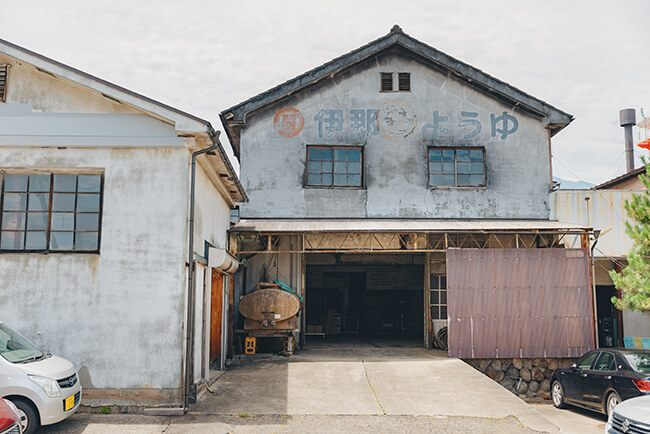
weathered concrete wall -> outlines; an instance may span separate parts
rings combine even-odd
[[[388,54],[331,78],[324,83],[304,90],[279,103],[248,115],[241,137],[241,171],[243,184],[251,201],[241,206],[241,217],[329,217],[478,218],[548,218],[549,164],[547,133],[541,120],[505,105],[457,80],[439,73],[416,61],[396,54]],[[304,188],[306,145],[359,145],[364,147],[364,186],[353,189]],[[428,187],[427,146],[486,146],[487,188],[459,189],[433,189]],[[380,72],[411,72],[411,92],[379,92]],[[299,119],[293,128],[280,131],[274,126],[274,117],[285,107],[293,107],[300,111],[304,124],[301,129]],[[435,128],[434,113],[447,119],[438,118],[439,128]],[[373,121],[374,112],[379,114],[377,122]],[[480,132],[474,120],[480,122]],[[504,111],[508,122],[504,125]],[[515,131],[513,118],[518,125]]]
[[[4,148],[0,148],[0,168],[82,169],[97,168],[104,171],[104,183],[101,245],[100,254],[2,254],[0,264],[2,319],[48,350],[70,360],[79,368],[82,385],[86,388],[175,389],[180,388],[182,367],[187,207],[187,170],[188,152],[186,148],[154,149],[108,149]]]
[[[194,229],[194,251],[196,255],[206,257],[205,246],[207,242],[216,247],[227,248],[227,231],[230,225],[229,218],[230,208],[211,181],[203,168],[197,164],[196,175]],[[195,271],[195,321],[193,369],[195,383],[209,379],[209,363],[211,311],[212,269],[202,264],[197,264]],[[226,330],[223,326],[222,331],[225,336]],[[228,314],[225,309],[222,314]],[[228,280],[224,278],[224,285]]]
[[[3,311],[1,320],[8,322],[47,349],[70,360],[78,367],[86,403],[135,402],[149,404],[180,401],[181,395],[187,302],[187,267],[190,146],[196,145],[188,133],[202,134],[205,143],[207,127],[204,122],[43,59],[10,47],[3,47],[0,62],[10,64],[7,88],[7,104],[0,105],[0,169],[93,170],[104,174],[104,186],[101,245],[100,254],[0,254],[0,278],[4,285],[0,293],[0,306],[16,306]],[[216,172],[211,180],[200,168],[197,172],[195,253],[204,256],[204,239],[219,247],[225,247],[225,232],[229,226],[229,209],[212,182],[220,182]],[[203,326],[210,323],[205,302],[210,290],[210,278],[203,285],[204,270],[199,268],[197,303],[195,361],[200,362],[206,347]],[[197,379],[204,373],[196,369]]]
[[[194,237],[195,251],[202,256],[205,256],[204,247],[204,242],[207,241],[216,247],[223,248],[227,247],[227,231],[230,226],[230,208],[206,174],[203,168],[197,164],[196,175],[195,202],[195,226]]]

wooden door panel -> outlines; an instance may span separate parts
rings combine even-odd
[[[222,321],[223,291],[223,275],[212,269],[211,294],[211,312],[210,335],[210,363],[220,357],[221,351]]]

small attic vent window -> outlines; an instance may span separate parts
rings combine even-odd
[[[387,92],[393,91],[393,73],[381,73],[381,91],[384,92],[389,91]]]
[[[382,72],[380,75],[381,92],[407,92],[411,90],[410,81],[410,73],[386,73]],[[397,81],[394,80],[395,76],[397,76]],[[395,89],[395,83],[398,86]]]
[[[0,66],[0,102],[5,102],[6,98],[7,79],[8,75],[8,71],[9,65],[5,64],[1,65]]]
[[[398,81],[399,91],[410,91],[410,73],[399,73],[398,76]]]

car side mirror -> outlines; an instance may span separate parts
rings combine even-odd
[[[577,364],[575,363],[571,365],[571,368],[572,370],[576,370],[577,368]]]

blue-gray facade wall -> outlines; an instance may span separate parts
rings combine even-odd
[[[247,114],[245,127],[241,131],[241,179],[251,201],[241,205],[241,218],[431,218],[514,219],[549,219],[548,193],[550,188],[548,135],[543,119],[533,116],[448,75],[441,73],[419,61],[396,52],[380,55],[257,111]],[[363,147],[364,182],[362,188],[314,188],[305,186],[307,145],[354,145]],[[485,146],[486,188],[433,188],[428,186],[428,150],[429,146]],[[411,77],[411,92],[380,92],[380,72],[409,72]],[[286,107],[293,107],[288,123],[281,123],[281,115]]]

